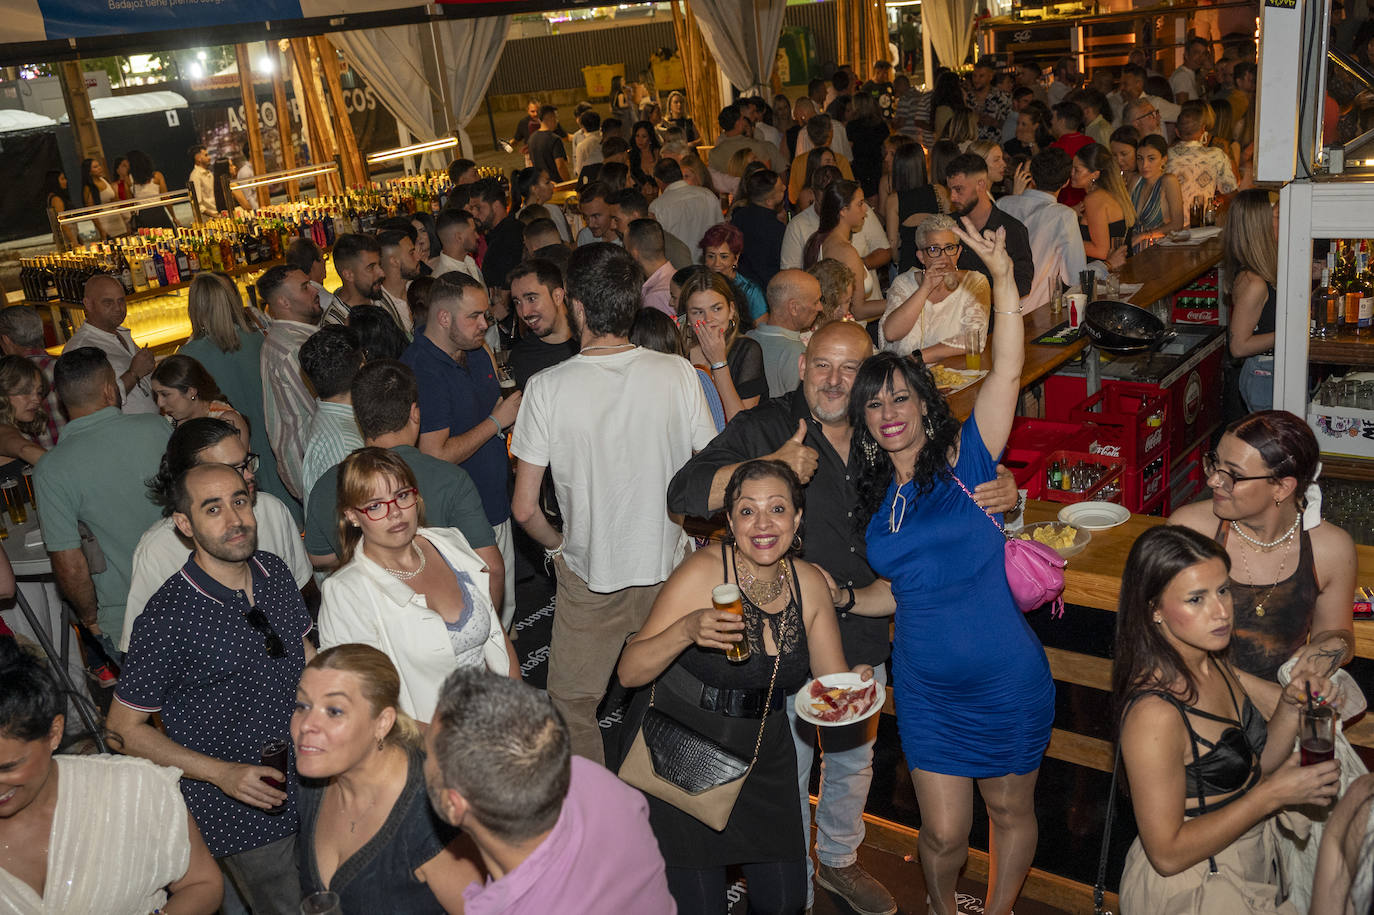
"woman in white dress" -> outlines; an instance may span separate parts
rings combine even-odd
[[[157,911],[172,915],[208,915],[219,910],[223,886],[222,876],[183,800],[179,788],[180,771],[131,757],[54,755],[64,732],[63,700],[41,662],[8,637],[0,639],[0,815],[0,911],[7,915],[137,915]]]
[[[992,291],[987,280],[980,272],[960,270],[956,266],[962,246],[954,232],[955,223],[949,215],[929,215],[916,229],[916,252],[920,265],[895,278],[888,292],[886,309],[879,325],[880,348],[904,355],[919,351],[926,364],[965,352],[965,332],[976,328],[986,340]]]

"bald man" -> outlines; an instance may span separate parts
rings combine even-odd
[[[765,373],[771,397],[779,397],[793,391],[799,382],[802,360],[805,349],[801,334],[814,326],[822,311],[820,283],[805,271],[792,269],[777,272],[769,282],[765,294],[768,310],[766,323],[761,323],[746,335],[758,342],[763,351]]]
[[[867,566],[863,527],[855,523],[862,456],[851,445],[852,429],[848,420],[850,390],[862,361],[872,354],[872,344],[863,326],[850,322],[829,322],[814,333],[798,362],[799,386],[736,416],[722,432],[675,475],[668,488],[668,507],[674,513],[706,518],[723,508],[726,484],[739,463],[760,458],[787,462],[806,486],[806,529],[803,557],[819,566],[829,578],[847,662],[873,664],[880,682],[886,682],[882,666],[890,651],[887,617],[896,610],[889,586]],[[862,815],[872,777],[872,756],[877,723],[875,718],[843,728],[828,728],[817,813],[816,882],[845,897],[856,911],[893,912],[897,906],[886,889],[857,863],[857,849],[865,837]],[[798,755],[800,828],[811,830],[807,789],[817,737],[815,728],[799,727],[792,721]],[[1016,485],[1009,472],[975,490],[975,500],[992,512],[1009,510],[1017,501]],[[783,293],[800,271],[783,271],[778,289],[779,312],[792,295]],[[773,315],[774,283],[768,285],[769,314]],[[811,298],[813,286],[806,285],[801,300]],[[793,716],[791,696],[785,706]],[[806,314],[799,304],[793,311]]]
[[[86,320],[63,347],[64,353],[83,347],[92,346],[104,352],[115,371],[123,413],[158,413],[148,377],[156,366],[152,352],[136,344],[129,329],[122,326],[128,312],[124,289],[118,280],[108,274],[97,274],[87,281],[84,288],[83,305]]]

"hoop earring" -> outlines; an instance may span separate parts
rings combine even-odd
[[[803,553],[803,541],[799,534],[794,537],[791,545],[790,552],[797,554]]]

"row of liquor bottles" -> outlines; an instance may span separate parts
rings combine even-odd
[[[185,283],[202,270],[229,271],[281,258],[294,238],[308,238],[327,250],[341,234],[373,231],[383,219],[439,209],[447,202],[449,184],[446,174],[395,179],[381,187],[351,191],[346,195],[268,206],[247,214],[212,218],[198,227],[171,229],[145,228],[131,235],[51,255],[22,259],[20,278],[27,300],[80,303],[85,284],[93,275],[108,274],[119,279],[127,295]]]
[[[1334,337],[1338,333],[1353,333],[1358,336],[1374,336],[1374,267],[1371,263],[1370,241],[1366,240],[1353,241],[1335,240],[1329,249],[1319,284],[1312,297],[1309,325],[1310,335],[1318,339]]]

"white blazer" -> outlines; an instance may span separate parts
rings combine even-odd
[[[351,561],[324,581],[318,624],[322,649],[345,643],[361,643],[375,647],[387,655],[400,673],[400,709],[421,722],[429,722],[434,714],[438,692],[444,680],[457,666],[444,620],[428,607],[423,597],[357,549]],[[486,666],[493,672],[508,676],[510,663],[501,622],[489,599],[489,574],[486,566],[458,530],[450,528],[420,528],[416,534],[428,540],[453,568],[473,576],[474,594],[480,605],[475,610],[489,615],[491,631],[482,651]]]

